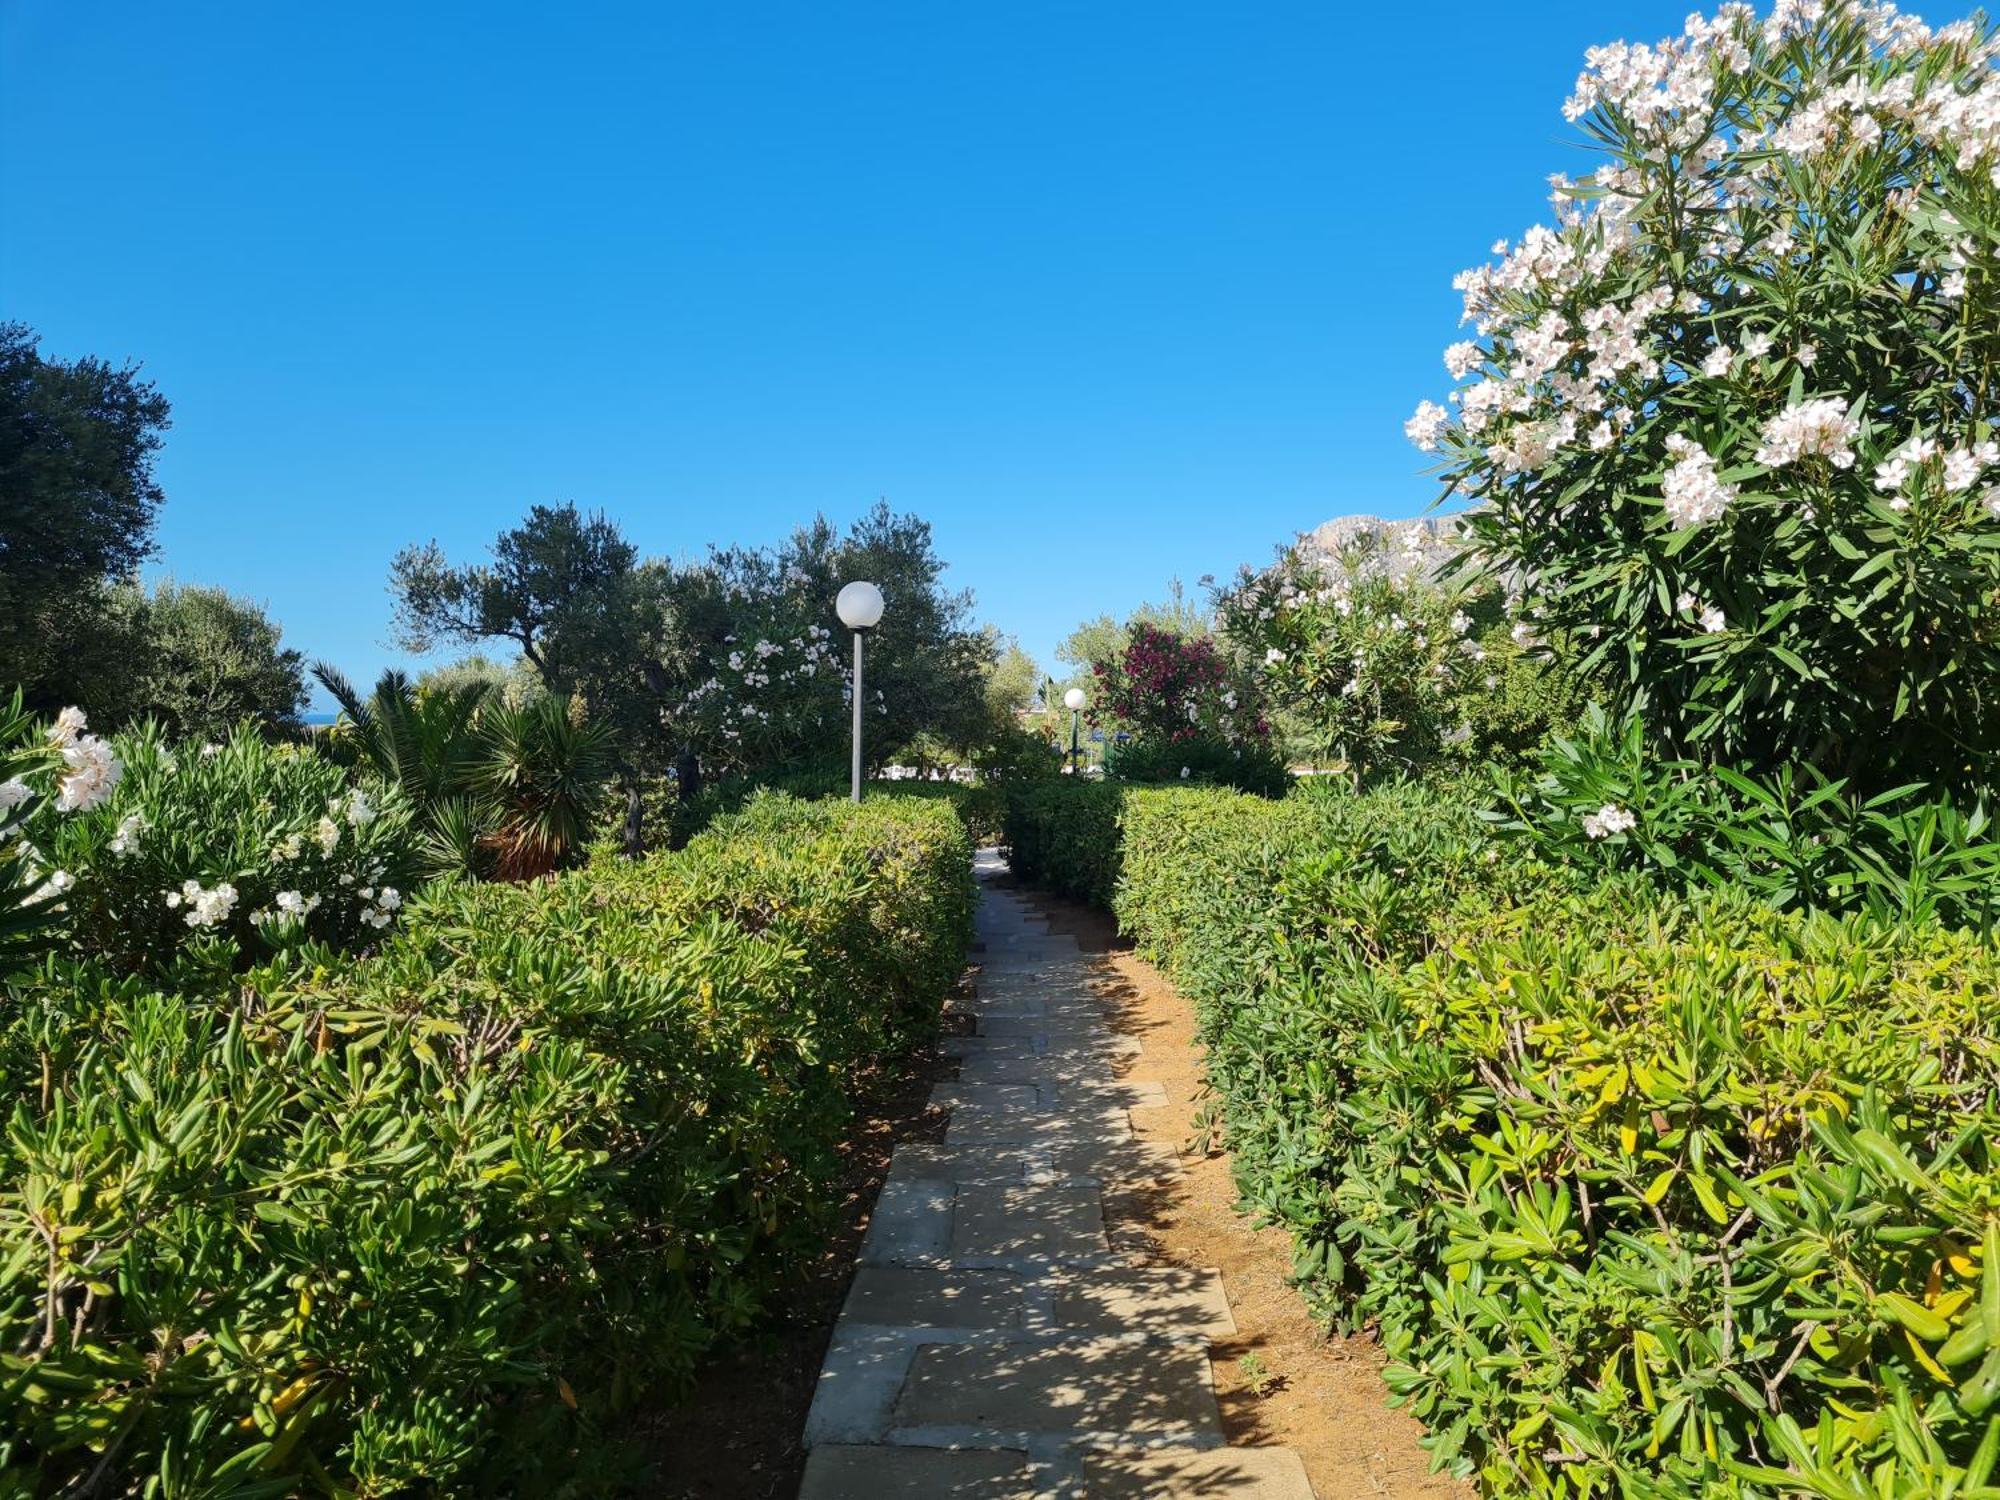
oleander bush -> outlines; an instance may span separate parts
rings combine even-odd
[[[1244,571],[1216,598],[1220,629],[1251,666],[1284,736],[1302,756],[1360,782],[1411,775],[1446,778],[1494,765],[1515,765],[1532,757],[1550,732],[1570,721],[1582,704],[1585,685],[1566,658],[1509,626],[1503,591],[1489,583],[1445,581],[1439,556],[1453,557],[1452,545],[1426,542],[1413,551],[1393,545],[1382,533],[1365,533],[1331,549],[1306,538],[1281,550],[1271,567]]]
[[[246,726],[224,743],[170,745],[148,728],[111,742],[123,774],[92,809],[65,816],[53,808],[28,828],[72,882],[63,895],[67,949],[114,972],[147,974],[191,986],[303,942],[353,950],[378,940],[396,918],[415,876],[417,839],[407,802],[396,789],[369,782],[354,786],[347,772],[300,746],[268,744]]]
[[[1871,794],[1913,778],[1951,787],[1990,781],[2000,740],[1990,708],[2000,677],[1992,598],[2000,581],[2000,440],[1991,415],[1991,377],[2000,342],[2000,99],[1994,26],[1981,14],[1937,28],[1876,0],[1779,1],[1767,14],[1733,3],[1656,45],[1595,47],[1565,109],[1593,160],[1584,176],[1553,178],[1555,218],[1494,247],[1500,259],[1459,275],[1468,335],[1445,350],[1451,404],[1423,402],[1405,430],[1440,459],[1445,494],[1463,503],[1473,549],[1520,593],[1535,634],[1562,641],[1668,753],[1769,771],[1804,761]]]
[[[1110,746],[1105,757],[1105,773],[1110,779],[1138,785],[1168,785],[1185,784],[1227,787],[1268,797],[1283,796],[1293,779],[1283,758],[1268,739],[1258,738],[1234,742],[1207,736],[1177,739],[1143,736]]]
[[[226,994],[163,995],[141,978],[54,960],[9,984],[0,1007],[0,1090],[14,1102],[0,1146],[0,1493],[174,1495],[605,1493],[618,1473],[620,1414],[685,1388],[703,1354],[746,1328],[825,1243],[851,1095],[863,1077],[927,1032],[964,957],[973,898],[966,832],[950,808],[916,799],[805,804],[773,796],[721,820],[679,854],[609,862],[526,885],[441,884],[421,897],[378,955],[354,963],[316,946],[243,974]]]
[[[1864,795],[1808,765],[1764,774],[1661,756],[1648,747],[1637,718],[1614,721],[1593,705],[1574,734],[1552,736],[1533,775],[1498,770],[1499,805],[1489,814],[1498,827],[1546,857],[1582,871],[1640,870],[1666,890],[1725,888],[1754,892],[1770,906],[1832,912],[1865,911],[1882,922],[1911,923],[1937,920],[1990,933],[2000,913],[2000,852],[1983,799],[1964,804],[1914,783]]]

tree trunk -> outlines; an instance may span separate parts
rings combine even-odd
[[[623,842],[625,855],[636,857],[644,852],[643,833],[644,804],[638,779],[634,777],[627,777],[624,784],[625,802],[625,814],[623,828]]]

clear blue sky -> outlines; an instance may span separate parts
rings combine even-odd
[[[1401,4],[801,3],[124,3],[0,0],[0,311],[41,329],[49,353],[140,360],[176,408],[163,462],[162,567],[267,601],[292,643],[365,679],[391,659],[384,576],[399,546],[432,537],[469,559],[534,502],[567,499],[611,513],[648,553],[691,555],[711,541],[771,542],[818,509],[844,522],[879,496],[923,515],[982,613],[1044,659],[1075,621],[1268,556],[1273,544],[1336,513],[1417,514],[1433,494],[1400,422],[1447,383],[1437,352],[1457,333],[1451,274],[1543,215],[1546,174],[1583,167],[1558,111],[1588,44],[1675,32],[1688,3]]]

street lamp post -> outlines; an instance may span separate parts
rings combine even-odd
[[[880,620],[884,611],[884,599],[878,587],[871,582],[857,581],[843,586],[836,599],[836,611],[841,621],[854,633],[854,660],[852,690],[852,799],[857,805],[862,799],[863,732],[863,638]]]
[[[1072,711],[1072,739],[1071,754],[1073,775],[1080,774],[1080,714],[1087,701],[1086,696],[1081,688],[1073,687],[1064,694],[1064,703]]]

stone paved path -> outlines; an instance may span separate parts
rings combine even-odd
[[[1211,1380],[1207,1344],[1235,1330],[1218,1272],[1179,1269],[1113,1251],[1104,1220],[1104,1188],[1180,1175],[1173,1153],[1134,1138],[1128,1112],[1167,1102],[1159,1085],[1116,1077],[1140,1044],[1111,1030],[1089,986],[1092,965],[1071,937],[1052,933],[1021,898],[990,883],[1005,867],[983,850],[975,1034],[953,1040],[962,1073],[934,1096],[952,1111],[944,1144],[898,1147],[861,1251],[859,1267],[819,1378],[804,1440],[811,1451],[800,1500],[1121,1500],[1125,1497],[1202,1497],[1206,1500],[1313,1500],[1302,1466],[1288,1449],[1227,1447]]]

